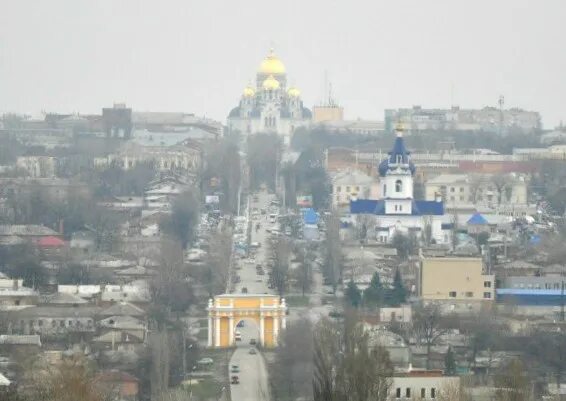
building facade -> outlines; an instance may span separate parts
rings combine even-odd
[[[425,181],[425,195],[427,200],[432,200],[440,195],[448,208],[462,209],[472,206],[496,209],[500,207],[514,206],[518,209],[524,209],[528,203],[528,185],[526,175],[510,174],[443,174]]]
[[[477,303],[478,301],[490,303],[494,300],[495,275],[484,274],[483,263],[482,258],[450,257],[442,257],[440,258],[424,258],[421,263],[420,291],[420,295],[423,301],[442,301],[460,303]]]
[[[271,50],[267,57],[262,62],[256,76],[256,86],[249,84],[244,90],[238,106],[231,110],[228,117],[228,126],[230,131],[238,131],[244,136],[259,133],[277,133],[288,144],[292,135],[296,128],[309,125],[312,117],[311,111],[303,106],[300,90],[295,87],[287,87],[287,81],[286,68],[279,58]]]
[[[516,108],[504,109],[492,107],[485,107],[481,109],[462,109],[455,107],[448,109],[425,109],[418,105],[411,108],[391,109],[385,111],[385,119],[386,129],[391,133],[395,122],[401,122],[411,131],[482,131],[505,134],[512,133],[527,133],[538,132],[541,128],[541,117],[538,112],[528,111]]]
[[[378,183],[377,179],[357,170],[340,171],[331,177],[332,187],[332,206],[335,208],[349,205],[350,201],[358,198],[363,199],[370,199],[378,196]]]

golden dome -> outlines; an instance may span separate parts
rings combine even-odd
[[[247,85],[243,92],[243,96],[246,97],[252,97],[255,95],[255,91],[254,89],[251,85]]]
[[[287,92],[290,97],[299,97],[301,93],[299,89],[295,87],[291,87]]]
[[[268,55],[262,62],[259,69],[259,73],[268,75],[272,75],[285,74],[286,70],[284,65],[278,57],[274,53],[272,48]]]
[[[270,75],[268,78],[263,81],[262,85],[263,89],[270,90],[274,90],[279,89],[280,85],[280,83],[272,76],[274,75]]]

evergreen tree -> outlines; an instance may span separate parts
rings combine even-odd
[[[444,374],[448,376],[452,376],[456,374],[456,364],[455,355],[451,347],[449,347],[444,360]]]
[[[357,286],[353,281],[351,279],[347,286],[345,293],[345,297],[352,306],[356,308],[360,305],[362,297],[361,292]]]
[[[379,307],[383,302],[384,294],[384,290],[378,273],[376,271],[372,277],[371,281],[368,288],[364,291],[363,296],[363,300],[365,305]]]
[[[389,301],[392,306],[398,306],[406,302],[407,294],[401,278],[400,270],[397,268],[394,278],[393,287],[390,294]]]

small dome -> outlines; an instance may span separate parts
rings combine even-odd
[[[295,87],[291,87],[288,91],[288,95],[291,97],[299,97],[301,93],[299,89]]]
[[[268,78],[263,81],[262,85],[263,89],[268,90],[272,90],[279,89],[280,85],[280,83],[272,76],[274,75],[270,75]]]
[[[252,97],[255,95],[255,91],[253,87],[251,85],[247,85],[243,92],[243,96],[246,97]]]
[[[278,57],[274,53],[273,49],[270,49],[268,56],[263,60],[261,64],[258,72],[264,74],[268,75],[272,75],[285,74],[286,70],[284,65]]]

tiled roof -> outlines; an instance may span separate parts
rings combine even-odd
[[[9,345],[34,345],[41,346],[40,335],[0,335],[0,344]]]
[[[59,234],[51,229],[47,227],[40,225],[0,225],[0,236],[56,236]]]

